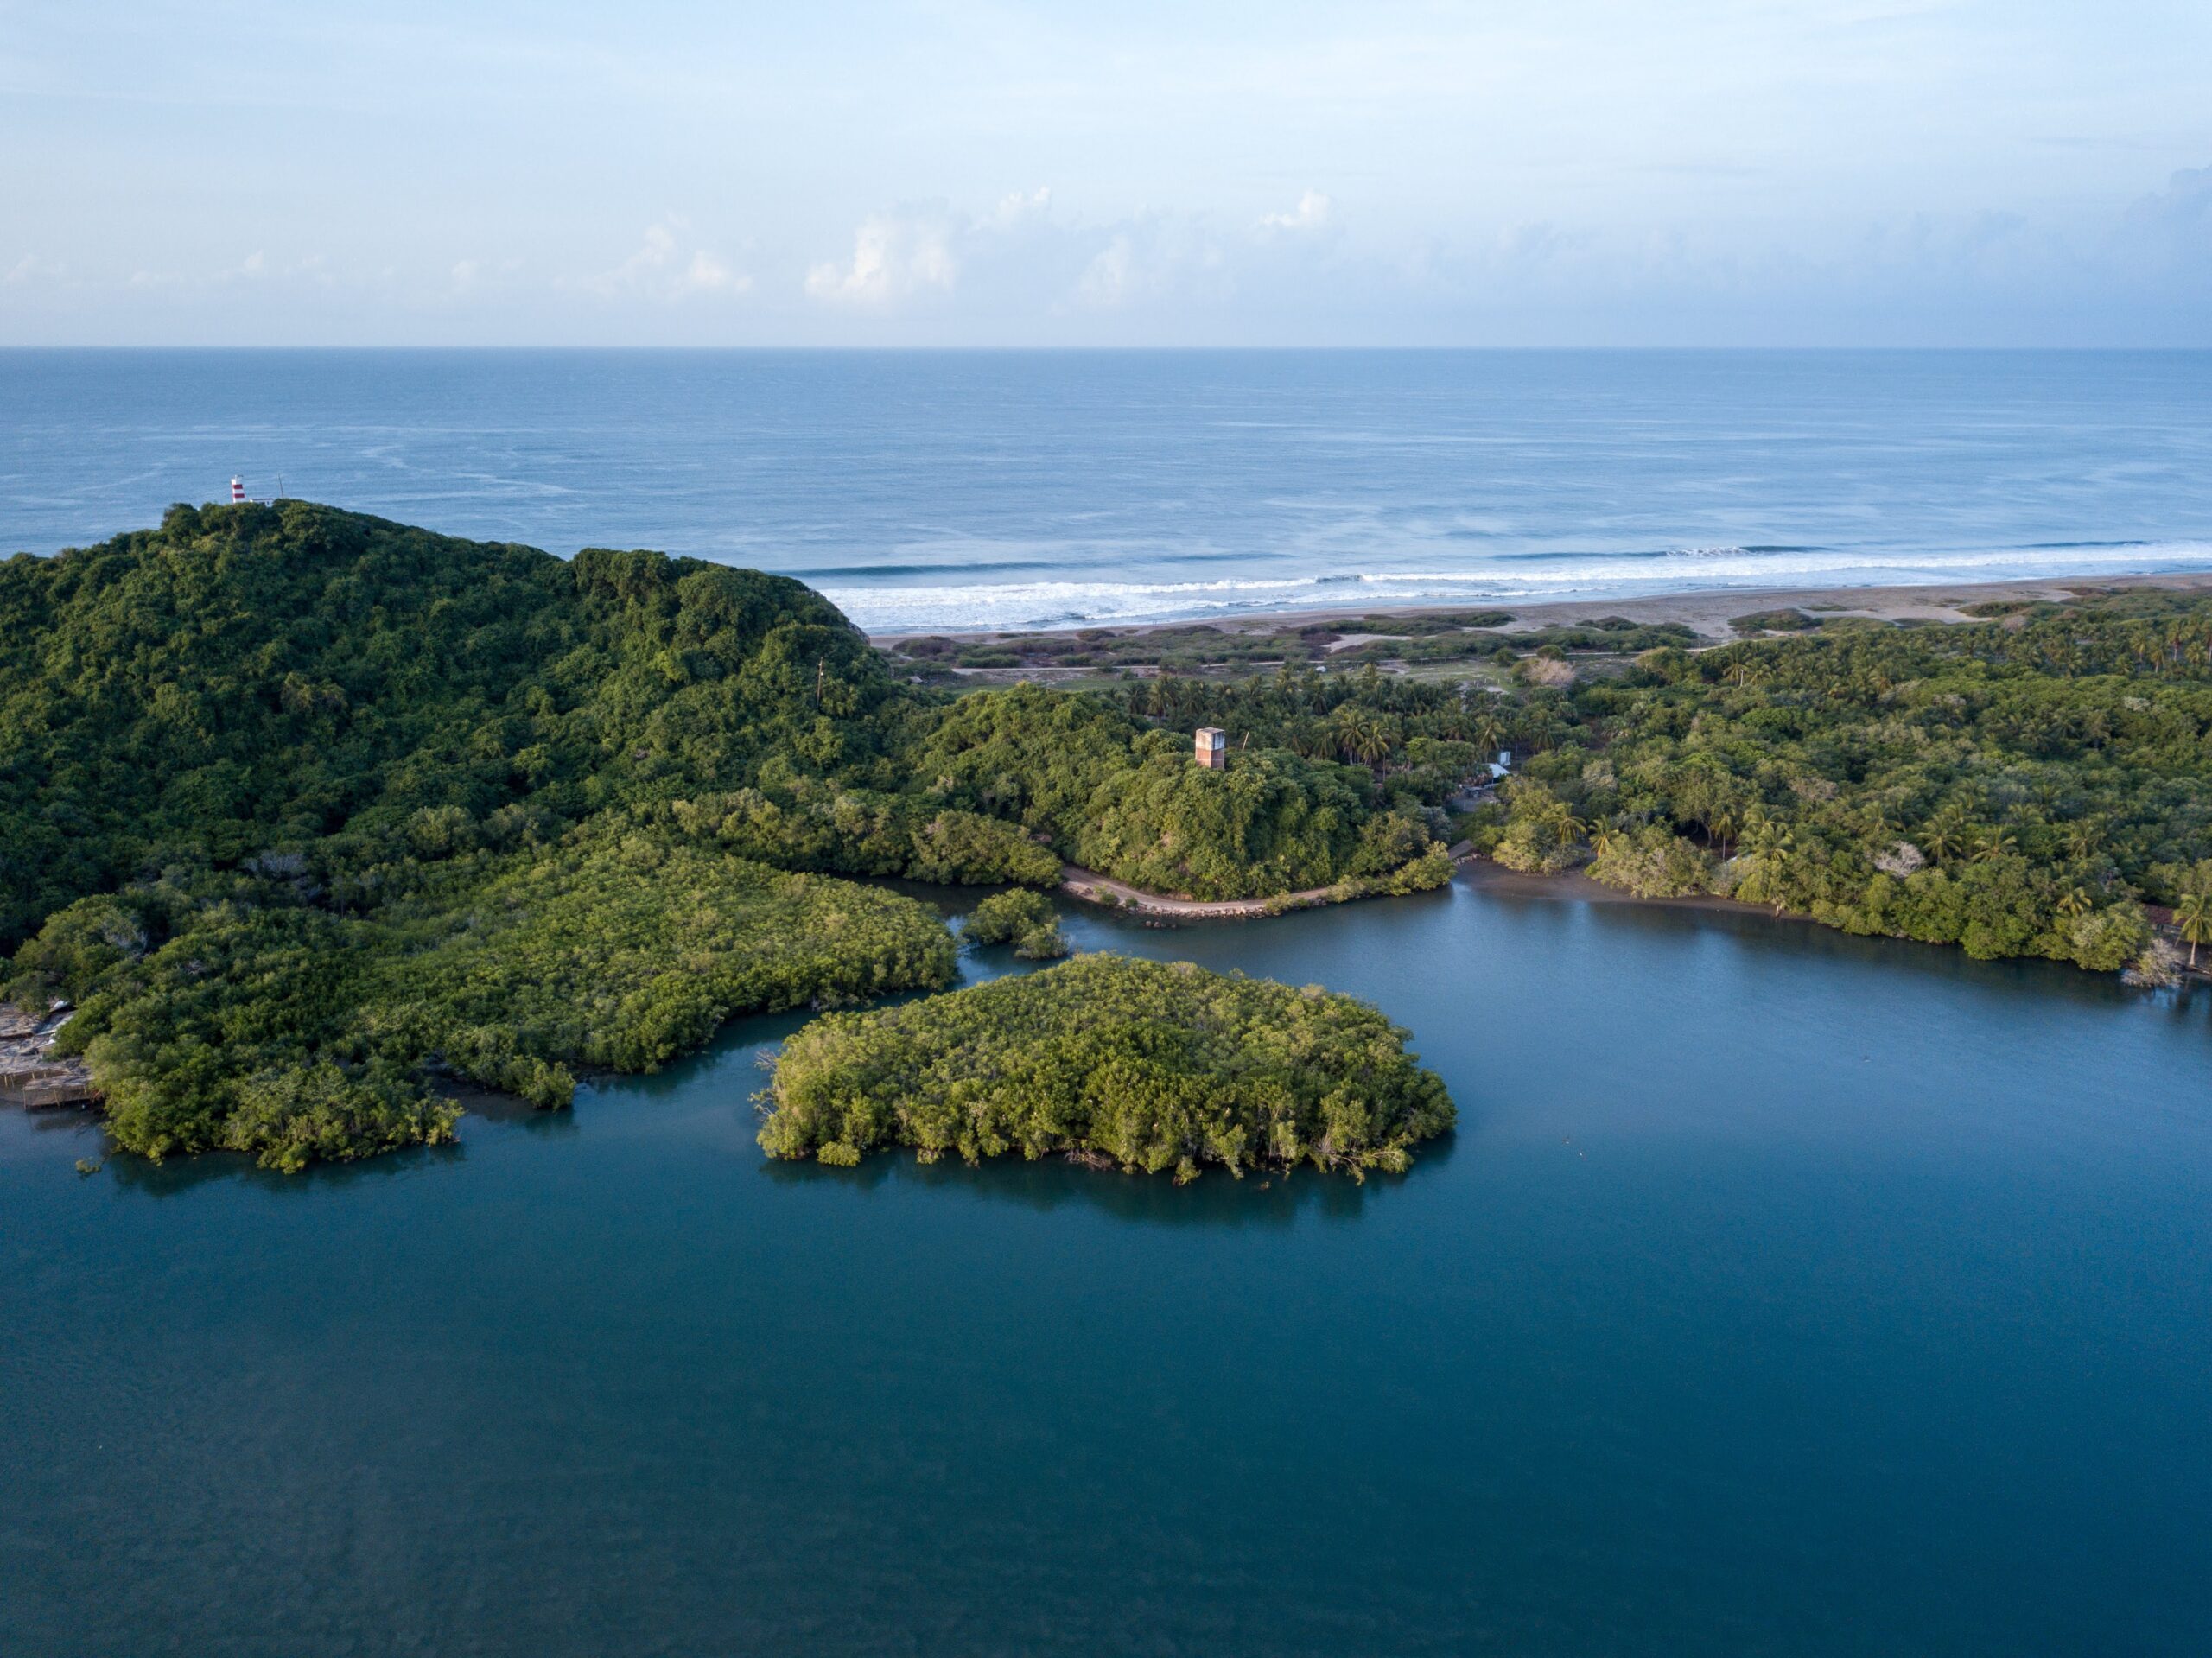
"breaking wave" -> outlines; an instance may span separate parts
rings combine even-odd
[[[1624,598],[1704,589],[1876,586],[2107,575],[2212,568],[2212,540],[2086,542],[1978,549],[1936,550],[1766,546],[1711,546],[1605,553],[1540,552],[1504,556],[1467,569],[1340,570],[1310,575],[1107,580],[1076,576],[1017,581],[945,581],[950,571],[931,570],[938,581],[819,583],[823,592],[862,627],[879,633],[1057,628],[1201,620],[1306,609],[1437,604],[1460,605]]]

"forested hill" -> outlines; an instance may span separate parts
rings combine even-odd
[[[51,558],[20,556],[0,563],[0,948],[10,948],[60,903],[179,861],[233,861],[271,847],[301,847],[342,830],[400,834],[424,811],[481,824],[526,800],[535,813],[575,816],[688,774],[721,777],[786,751],[829,775],[864,770],[880,746],[874,716],[890,689],[878,657],[834,608],[798,581],[652,553],[588,550],[567,562],[525,547],[461,540],[304,502],[170,510],[161,527]]]
[[[1253,753],[1220,774],[1188,765],[1188,733],[1166,734],[1096,698],[1012,691],[952,701],[901,683],[834,606],[794,580],[654,553],[588,549],[566,562],[522,546],[470,542],[304,502],[172,509],[160,528],[53,557],[0,562],[0,949],[12,948],[61,904],[178,865],[232,866],[260,854],[306,857],[327,878],[385,861],[541,839],[612,807],[652,826],[791,868],[941,880],[1050,881],[1060,854],[1198,897],[1242,897],[1391,875],[1429,851],[1440,819],[1383,810],[1370,772],[1278,753]]]

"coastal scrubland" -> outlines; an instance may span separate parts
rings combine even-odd
[[[979,638],[929,635],[899,638],[891,644],[902,664],[924,670],[950,684],[957,673],[974,673],[1001,680],[1011,672],[1109,677],[1145,670],[1169,673],[1247,672],[1290,665],[1353,670],[1369,664],[1460,664],[1546,647],[1565,650],[1636,651],[1698,643],[1694,630],[1678,622],[1641,622],[1613,615],[1505,630],[1517,619],[1503,610],[1430,614],[1382,613],[1286,622],[1274,626],[1198,624],[994,634]]]
[[[881,1009],[821,1016],[786,1041],[764,1099],[760,1143],[774,1156],[848,1165],[888,1146],[912,1147],[923,1159],[1065,1154],[1189,1181],[1211,1165],[1229,1170],[1304,1166],[1353,1174],[1408,1167],[1414,1146],[1452,1128],[1455,1111],[1441,1082],[1404,1051],[1407,1035],[1370,1006],[1347,996],[1173,964],[1090,954],[1051,969]]]

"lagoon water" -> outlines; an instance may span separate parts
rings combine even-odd
[[[1549,352],[931,353],[0,351],[0,551],[49,551],[156,522],[167,503],[218,499],[237,473],[256,495],[285,492],[469,536],[518,540],[566,555],[585,545],[650,546],[799,575],[874,631],[1127,622],[1325,607],[1620,596],[1685,589],[1930,581],[2212,568],[2212,352]]]
[[[1443,893],[1255,923],[1163,931],[1076,915],[1079,942],[1345,988],[1401,1020],[1461,1102],[1462,1128],[1402,1179],[1160,1183],[1051,1164],[925,1169],[894,1157],[852,1171],[767,1165],[751,1139],[758,1056],[791,1021],[749,1021],[660,1077],[605,1082],[561,1115],[467,1118],[460,1147],[286,1179],[220,1161],[72,1170],[98,1143],[79,1120],[0,1115],[0,1647],[19,1655],[1367,1654],[2197,1655],[2212,1624],[2212,1007],[2037,963],[1998,964],[1754,916],[1566,899],[1464,881]]]

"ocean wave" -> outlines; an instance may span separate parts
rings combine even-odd
[[[1658,554],[1610,553],[1503,558],[1477,569],[1338,570],[1303,575],[1205,577],[1190,580],[1085,580],[1073,575],[1032,581],[939,581],[823,586],[822,591],[862,626],[874,632],[1037,629],[1213,619],[1307,608],[1592,600],[1700,589],[1875,586],[2130,574],[2212,567],[2212,539],[1958,549],[1718,547]]]

